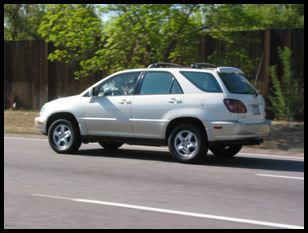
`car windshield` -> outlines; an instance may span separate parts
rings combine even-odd
[[[228,73],[219,73],[220,76],[223,82],[229,91],[230,93],[241,94],[252,94],[256,95],[259,93],[258,92],[254,87],[242,74]]]

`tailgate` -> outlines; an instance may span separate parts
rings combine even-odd
[[[235,99],[237,99],[243,102],[248,112],[244,113],[239,113],[239,122],[246,123],[255,123],[264,121],[265,117],[265,105],[264,98],[259,94],[258,96],[250,94],[233,94],[227,97],[229,97]]]

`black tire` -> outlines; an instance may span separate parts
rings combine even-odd
[[[123,143],[117,142],[106,142],[100,141],[98,142],[104,149],[113,150],[117,149],[123,145]]]
[[[66,119],[61,119],[54,121],[49,128],[48,133],[49,144],[55,152],[63,154],[69,153],[73,153],[77,152],[81,144],[81,140],[80,133],[78,126],[72,122]]]
[[[168,144],[169,150],[173,158],[177,161],[183,163],[195,163],[199,161],[206,156],[208,148],[207,143],[207,139],[204,131],[197,126],[193,124],[181,124],[173,129],[168,138]]]
[[[242,146],[243,145],[220,145],[222,146],[218,146],[211,148],[210,149],[214,155],[219,156],[217,157],[227,158],[231,158],[235,155],[241,150]]]

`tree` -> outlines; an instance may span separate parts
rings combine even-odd
[[[113,17],[108,21],[103,30],[103,40],[104,46],[96,52],[96,56],[92,60],[92,64],[97,64],[99,68],[112,72],[118,70],[127,68],[144,67],[151,63],[159,61],[171,61],[181,63],[194,62],[198,52],[198,31],[194,30],[199,26],[193,18],[199,6],[197,5],[180,5],[168,4],[164,5],[152,4],[139,5],[129,4],[116,4],[101,8],[101,12],[106,13],[113,12]],[[89,66],[86,62],[83,71]]]
[[[232,33],[237,31],[263,29],[274,27],[296,27],[301,24],[301,17],[294,17],[302,14],[301,5],[293,8],[291,4],[279,5],[264,5],[239,4],[211,5],[169,4],[165,5],[149,4],[144,5],[124,4],[118,4],[104,7],[103,12],[115,12],[114,16],[105,26],[103,34],[106,44],[98,53],[97,61],[101,61],[101,67],[114,70],[143,66],[156,61],[171,61],[177,63],[188,64],[199,59],[198,48],[200,35],[205,33],[222,40],[227,43],[226,57],[223,57],[223,63],[219,62],[217,64],[223,64],[234,65],[238,64],[248,73],[253,73],[261,58],[252,61],[245,50],[236,48],[235,42],[246,40],[238,33]],[[210,59],[218,61],[213,53]],[[288,19],[284,19],[280,14],[286,14]],[[113,58],[106,63],[106,62],[107,58]]]
[[[245,47],[249,46],[248,41],[253,42],[257,46],[262,43],[257,36],[254,40],[245,36],[245,31],[263,30],[267,29],[284,28],[304,28],[304,4],[215,4],[207,6],[206,23],[208,30],[206,31],[210,36],[219,40],[224,44],[225,50],[223,56],[220,51],[215,51],[207,58],[209,62],[216,63],[222,65],[231,65],[241,67],[249,76],[253,77],[262,55],[261,51],[260,57],[256,59],[251,59],[248,53],[249,49]]]
[[[46,41],[54,43],[56,49],[48,58],[54,61],[77,62],[81,68],[75,74],[77,78],[85,77],[94,72],[103,70],[108,73],[128,68],[144,67],[151,63],[159,61],[169,61],[184,64],[189,64],[199,60],[199,37],[205,33],[217,38],[229,44],[224,59],[224,63],[229,60],[231,64],[243,63],[246,72],[250,73],[260,59],[251,62],[245,50],[236,50],[234,42],[243,40],[235,31],[263,29],[274,27],[281,27],[285,25],[294,27],[303,26],[303,5],[290,6],[292,4],[269,5],[263,4],[259,5],[247,4],[217,4],[211,5],[199,4],[113,4],[100,7],[99,12],[96,5],[81,4],[49,5],[39,28],[39,33]],[[98,13],[111,15],[110,19],[105,22],[101,21]],[[214,54],[209,59],[217,60]]]
[[[37,32],[37,30],[41,20],[45,13],[46,6],[43,4],[4,4],[4,40],[28,40],[41,39]]]
[[[38,32],[47,42],[52,42],[55,47],[55,51],[49,54],[48,58],[52,61],[60,61],[68,63],[79,63],[81,66],[94,56],[97,49],[101,47],[101,39],[102,23],[99,17],[97,16],[93,5],[79,4],[55,4],[51,5],[48,5],[46,14],[43,18],[39,27]]]
[[[101,8],[100,12],[104,14],[112,12],[113,16],[103,25],[95,13],[94,9],[87,5],[79,5],[52,5],[47,8],[47,14],[43,19],[39,29],[39,33],[46,41],[55,43],[56,51],[48,57],[52,60],[64,61],[69,62],[78,61],[80,65],[80,70],[76,72],[76,78],[85,77],[96,71],[103,70],[108,72],[112,72],[120,69],[144,66],[157,61],[190,62],[195,61],[198,51],[198,30],[194,30],[199,26],[194,19],[194,15],[198,9],[199,5],[190,4],[184,5],[168,4],[164,5],[150,4],[139,5],[129,4],[119,4],[109,5]]]
[[[292,28],[304,28],[304,4],[215,4],[209,6],[207,17],[207,25],[212,27],[211,33],[214,35],[219,35],[219,33],[225,33],[231,31],[258,30]]]

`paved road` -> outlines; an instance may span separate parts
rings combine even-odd
[[[117,151],[102,150],[98,144],[83,145],[77,155],[58,155],[51,150],[45,137],[30,138],[19,135],[5,135],[4,140],[4,228],[11,228],[304,228],[304,158],[277,157],[242,154],[231,160],[221,160],[211,155],[198,165],[181,164],[174,162],[165,148],[124,146]]]

